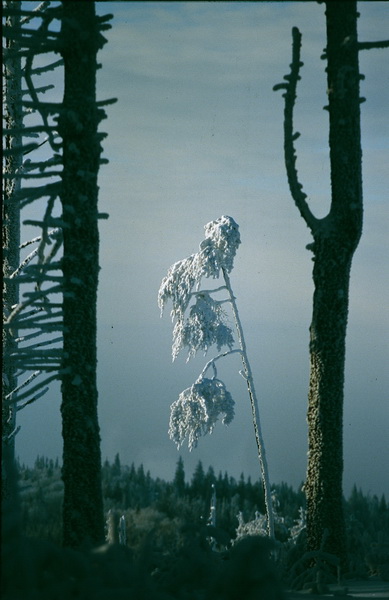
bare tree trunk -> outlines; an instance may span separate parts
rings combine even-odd
[[[63,271],[64,277],[64,353],[62,386],[63,478],[64,482],[63,539],[65,545],[75,547],[87,544],[95,545],[104,542],[104,526],[101,481],[100,435],[97,412],[96,360],[96,308],[99,262],[98,210],[97,206],[98,194],[97,178],[101,151],[97,129],[101,114],[96,104],[96,53],[104,40],[99,32],[94,2],[75,2],[63,1],[62,37],[65,68],[65,87],[63,108],[60,119],[60,132],[63,139],[63,179],[61,197],[64,225],[63,233],[64,243]]]
[[[3,314],[6,319],[11,312],[13,306],[19,303],[19,285],[17,281],[12,279],[6,279],[18,268],[20,261],[20,210],[17,193],[20,188],[20,178],[14,177],[21,169],[23,158],[22,151],[9,153],[4,160],[4,172],[12,178],[4,178],[2,226],[3,244]],[[23,109],[21,104],[22,94],[22,83],[21,60],[20,56],[13,54],[20,49],[18,37],[21,27],[19,14],[7,18],[7,26],[13,29],[16,39],[7,39],[7,49],[13,53],[6,56],[4,63],[5,101],[5,119],[6,123],[5,138],[5,146],[7,150],[12,150],[22,146]],[[16,410],[7,400],[7,395],[17,387],[16,367],[8,360],[5,366],[3,381],[2,424],[2,434],[7,448],[3,450],[14,460],[14,437],[11,435],[15,428],[16,422]],[[3,356],[10,356],[18,346],[15,337],[8,328],[3,328]],[[20,10],[21,2],[6,2],[7,7],[16,10]],[[13,134],[7,135],[7,129],[13,130]]]
[[[309,550],[322,549],[337,556],[343,569],[347,564],[346,540],[343,510],[342,478],[343,474],[343,411],[346,333],[349,302],[349,282],[352,259],[361,235],[363,211],[362,196],[359,75],[356,1],[332,2],[326,3],[327,45],[326,49],[329,107],[329,135],[331,174],[331,209],[326,217],[318,220],[311,212],[297,175],[294,142],[300,134],[293,132],[293,110],[296,97],[296,85],[299,78],[301,34],[297,29],[293,28],[293,58],[290,75],[285,76],[287,83],[278,84],[274,89],[285,89],[284,133],[285,137],[285,161],[290,189],[297,207],[312,233],[314,242],[307,247],[314,253],[313,279],[314,283],[313,313],[310,329],[310,376],[308,406],[308,464],[305,488],[307,503],[307,536]]]
[[[310,549],[319,549],[325,530],[329,531],[325,548],[340,558],[344,567],[346,563],[346,538],[343,511],[342,481],[343,467],[343,409],[346,331],[349,301],[349,281],[352,258],[362,232],[362,193],[359,76],[357,37],[357,19],[356,2],[326,2],[327,35],[328,85],[330,125],[329,143],[330,147],[332,201],[326,225],[315,238],[313,279],[315,286],[311,331],[311,368],[308,411],[309,441],[308,468],[306,485],[308,542]]]
[[[345,344],[348,309],[349,280],[351,264],[351,258],[342,246],[342,242],[331,237],[316,240],[313,276],[315,285],[312,320],[310,330],[310,375],[308,409],[308,461],[306,485],[308,547],[312,550],[319,550],[324,534],[328,536],[323,548],[345,561],[346,549],[342,486],[343,466],[343,402],[345,355]]]
[[[9,395],[17,386],[17,369],[11,361],[4,361],[2,395],[2,541],[8,552],[16,554],[20,533],[20,517],[15,452],[16,408],[9,400]],[[15,151],[6,156],[3,163],[4,174],[11,177],[4,180],[2,212],[3,272],[3,318],[7,319],[13,308],[19,301],[19,285],[14,279],[8,279],[20,263],[20,211],[17,193],[20,187],[20,179],[14,177],[20,170],[23,158],[21,151]],[[10,151],[22,146],[23,110],[21,104],[21,56],[13,54],[6,57],[4,61],[5,109],[5,148]],[[6,49],[14,53],[20,49],[17,37],[20,33],[20,14],[7,17],[7,26],[13,30],[16,39],[7,39]],[[17,343],[11,330],[4,327],[2,335],[3,339],[3,358],[12,354],[17,349]],[[6,2],[6,8],[20,10],[21,2]],[[3,560],[9,565],[9,558],[4,550]],[[19,130],[19,133],[7,134],[7,130]]]

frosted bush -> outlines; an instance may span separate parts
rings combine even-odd
[[[293,542],[296,543],[300,535],[306,528],[306,512],[303,507],[299,507],[299,519],[295,522],[294,526],[290,529],[290,537]]]
[[[182,445],[186,437],[188,438],[188,446],[190,450],[196,447],[200,436],[212,432],[215,425],[222,414],[222,423],[228,425],[234,417],[234,401],[222,381],[216,378],[201,378],[190,387],[181,392],[178,399],[172,404],[169,428],[169,436],[176,444],[178,448]]]
[[[256,511],[255,514],[255,518],[252,520],[245,523],[242,512],[239,512],[237,516],[238,520],[238,526],[236,529],[236,537],[234,543],[248,536],[267,536],[267,520],[266,516]]]

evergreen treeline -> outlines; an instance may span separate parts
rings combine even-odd
[[[206,471],[199,461],[190,481],[186,481],[184,466],[181,456],[178,461],[173,481],[167,482],[159,478],[154,478],[141,466],[123,466],[117,453],[113,462],[105,461],[102,468],[103,496],[108,528],[109,514],[117,517],[116,526],[120,516],[124,516],[126,545],[137,552],[152,540],[153,549],[161,553],[172,552],[183,546],[186,537],[202,531],[204,539],[211,533],[219,548],[229,548],[236,535],[239,513],[246,523],[264,513],[264,494],[259,482],[253,482],[242,474],[238,480],[225,473],[216,474],[211,466]],[[344,501],[347,527],[347,539],[351,573],[358,576],[378,575],[389,580],[389,507],[384,496],[366,496],[355,485],[349,498]],[[63,488],[60,463],[43,457],[38,457],[32,469],[19,464],[23,532],[28,537],[43,539],[61,544],[61,515]],[[304,492],[300,489],[296,491],[285,483],[273,486],[276,512],[276,537],[288,546],[292,528],[300,518],[304,502]],[[210,528],[210,512],[213,490],[216,494],[216,516],[215,527]],[[296,545],[293,546],[292,561],[296,559]]]
[[[179,458],[173,481],[167,482],[159,478],[154,479],[142,466],[122,466],[118,453],[111,465],[107,459],[102,468],[102,478],[105,512],[116,510],[121,512],[132,511],[139,516],[147,509],[150,514],[152,510],[172,520],[177,519],[195,524],[206,524],[210,511],[211,498],[214,486],[216,494],[216,525],[228,534],[230,539],[234,538],[240,512],[245,522],[254,519],[257,512],[264,514],[264,499],[263,490],[259,482],[254,483],[242,473],[238,481],[226,473],[216,475],[211,465],[206,471],[199,460],[190,482],[186,481],[183,460]],[[32,469],[19,464],[20,484],[23,512],[23,526],[26,534],[49,539],[60,542],[60,521],[59,517],[62,493],[61,469],[58,461],[38,456]],[[295,492],[289,485],[284,483],[274,486],[278,505],[278,512],[281,513],[290,527],[299,516],[299,509],[304,501],[304,495],[302,491]]]

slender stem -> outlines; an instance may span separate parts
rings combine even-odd
[[[207,370],[212,366],[214,367],[214,363],[221,358],[234,353],[242,353],[241,349],[233,349],[235,350],[230,350],[222,353],[213,358],[207,362],[202,371],[199,377],[199,380],[203,378]]]
[[[193,296],[205,294],[213,294],[215,293],[226,289],[226,286],[220,286],[220,287],[213,289],[203,289],[193,292],[191,292],[190,296],[194,295]]]
[[[230,297],[231,304],[239,341],[243,366],[251,405],[254,429],[258,452],[258,456],[264,489],[265,501],[268,523],[268,531],[269,537],[274,538],[274,520],[269,475],[264,443],[260,422],[258,402],[255,390],[251,367],[248,359],[246,345],[244,337],[243,330],[240,320],[237,305],[233,293],[228,273],[223,267],[222,269],[224,278]]]

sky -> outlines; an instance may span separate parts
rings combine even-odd
[[[329,164],[325,63],[320,59],[325,43],[324,5],[313,2],[97,2],[98,15],[113,13],[112,29],[105,33],[108,42],[99,54],[98,99],[118,98],[99,128],[108,134],[102,145],[109,164],[101,167],[99,207],[111,216],[100,224],[100,276],[98,300],[98,384],[102,458],[111,460],[119,453],[122,464],[142,464],[153,476],[172,480],[180,454],[189,480],[198,461],[237,478],[243,473],[256,481],[260,474],[249,402],[237,354],[218,362],[218,373],[235,399],[235,418],[227,428],[220,421],[211,435],[205,436],[191,453],[185,445],[178,451],[168,436],[170,406],[182,390],[194,383],[213,350],[186,363],[186,353],[171,362],[172,327],[168,306],[162,319],[157,304],[158,287],[171,264],[196,252],[204,236],[204,225],[222,215],[231,215],[240,226],[241,242],[230,278],[237,301],[255,381],[271,482],[299,486],[305,478],[307,455],[307,398],[309,374],[309,331],[313,292],[311,255],[305,248],[312,238],[289,193],[283,159],[283,101],[281,93],[271,91],[289,70],[292,26],[298,26],[302,34],[302,68],[295,114],[295,129],[299,131],[297,168],[312,211],[318,218],[327,214],[330,203]],[[387,191],[389,79],[387,49],[360,52],[361,95],[367,99],[361,106],[364,206],[363,235],[353,260],[347,340],[344,415],[344,493],[349,494],[354,483],[366,493],[389,496],[388,441],[389,420],[388,217]],[[16,449],[22,463],[32,464],[38,454],[54,458],[62,454],[59,385],[53,385],[47,396],[20,413]],[[359,39],[365,41],[387,39],[389,2],[360,2]]]

